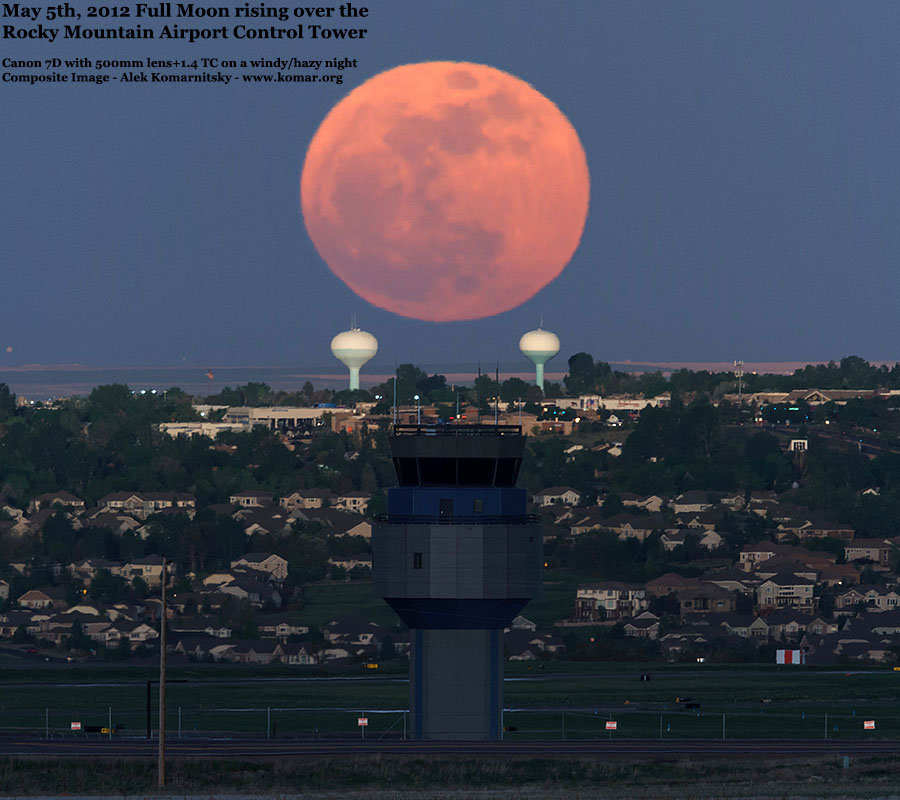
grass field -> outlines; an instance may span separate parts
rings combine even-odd
[[[399,619],[385,602],[372,594],[371,585],[367,582],[313,584],[304,588],[304,608],[293,614],[296,621],[304,624],[320,626],[339,616],[346,614],[357,615],[392,627],[398,624]],[[548,574],[542,589],[542,596],[528,604],[522,613],[540,626],[550,626],[557,620],[571,618],[574,608],[574,599],[577,586],[588,579],[563,571]]]
[[[167,789],[157,790],[155,763],[148,759],[95,760],[0,758],[0,794],[7,796],[88,794],[123,797],[186,796],[209,798],[236,795],[317,798],[369,798],[373,800],[419,800],[423,798],[495,800],[515,798],[545,798],[549,800],[576,800],[590,798],[642,800],[646,798],[871,798],[892,796],[900,782],[900,767],[893,758],[856,759],[845,769],[841,759],[758,759],[734,762],[693,760],[676,762],[607,762],[584,758],[416,758],[369,756],[351,759],[237,759],[233,760],[171,759],[167,768]]]
[[[695,667],[547,662],[544,670],[511,670],[505,683],[505,724],[517,729],[509,734],[521,738],[590,738],[607,736],[604,723],[611,718],[619,723],[615,736],[630,738],[722,738],[723,720],[727,738],[860,738],[900,738],[900,708],[896,708],[900,674],[886,669],[846,672],[775,666]],[[403,710],[409,706],[405,662],[398,663],[396,674],[363,675],[361,665],[350,666],[332,680],[291,680],[311,674],[304,670],[228,668],[221,672],[213,667],[171,670],[168,691],[171,730],[175,731],[180,713],[182,732],[236,731],[265,736],[269,723],[278,736],[355,731],[358,712],[368,712],[371,735],[403,732]],[[36,673],[5,669],[0,674],[0,732],[67,734],[72,720],[91,725],[122,724],[128,733],[140,735],[146,726],[146,679],[154,677],[151,670],[68,668],[63,683],[53,684],[54,670]],[[675,699],[687,697],[701,706],[691,711]],[[862,722],[875,718],[876,731],[863,731]],[[157,694],[153,686],[151,706],[155,717]],[[643,671],[651,675],[651,681],[638,680]]]

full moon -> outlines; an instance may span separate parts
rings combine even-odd
[[[347,95],[328,113],[309,145],[302,172],[300,189],[303,218],[313,243],[330,269],[356,293],[376,306],[407,317],[431,321],[469,320],[489,316],[520,306],[560,274],[579,245],[589,204],[589,176],[585,154],[575,129],[554,103],[522,80],[489,66],[459,62],[429,62],[400,66],[374,76]]]

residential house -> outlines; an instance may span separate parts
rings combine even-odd
[[[748,572],[752,571],[757,563],[764,561],[773,557],[784,553],[787,546],[783,545],[778,545],[768,540],[764,540],[756,543],[744,545],[739,552],[739,564],[741,569]]]
[[[682,513],[675,516],[676,525],[680,528],[686,528],[696,530],[702,530],[713,531],[720,527],[724,517],[724,511],[712,509],[707,511]]]
[[[661,541],[665,550],[670,552],[680,545],[693,541],[710,551],[716,550],[722,544],[722,535],[713,530],[705,530],[697,531],[689,529],[682,529],[677,531],[667,531],[662,534]]]
[[[579,586],[576,591],[575,615],[577,621],[597,621],[605,619],[616,619],[633,616],[647,609],[649,603],[644,587],[616,581],[607,581],[599,583]]]
[[[144,507],[144,500],[140,493],[136,492],[115,492],[102,497],[98,502],[98,506],[102,511],[111,512],[122,512],[135,515],[143,513]]]
[[[100,570],[104,569],[108,570],[111,574],[117,574],[121,569],[122,565],[118,562],[108,560],[100,558],[87,558],[73,563],[68,566],[69,573],[74,577],[81,580],[88,588]]]
[[[675,515],[679,514],[703,512],[711,508],[713,504],[709,501],[707,492],[698,490],[693,490],[677,495],[671,505]]]
[[[268,616],[257,616],[255,619],[260,636],[264,638],[276,638],[284,643],[290,636],[297,636],[305,634],[309,632],[309,627],[298,623],[283,615]]]
[[[282,645],[274,640],[250,640],[248,641],[240,641],[232,643],[230,647],[223,655],[224,659],[235,663],[250,664],[268,664],[280,659],[283,653]]]
[[[719,502],[723,505],[734,511],[739,511],[744,507],[746,500],[744,493],[740,492],[734,492],[732,493],[728,493],[721,497]]]
[[[752,614],[740,614],[733,612],[722,615],[718,620],[718,624],[731,635],[743,638],[748,638],[751,636],[750,627],[756,617]]]
[[[813,593],[815,582],[789,573],[778,573],[762,582],[757,589],[757,605],[761,608],[791,607],[803,611],[812,611],[815,605]]]
[[[182,654],[197,661],[211,660],[215,660],[212,652],[214,648],[221,646],[222,643],[220,639],[204,635],[197,636],[181,636],[173,648],[174,652]],[[228,647],[233,646],[229,642]]]
[[[575,506],[579,504],[581,500],[581,493],[571,487],[565,486],[553,486],[542,490],[536,493],[533,497],[533,502],[537,505],[541,507],[553,505],[560,505]]]
[[[700,587],[700,580],[696,578],[686,578],[673,572],[670,572],[649,581],[644,585],[647,593],[654,596],[661,597],[665,596],[669,594]]]
[[[272,535],[277,536],[290,533],[292,529],[292,521],[287,511],[277,506],[275,507],[255,508],[248,508],[240,510],[233,515],[242,523],[245,534],[249,537],[255,535]]]
[[[285,496],[280,499],[280,505],[289,511],[296,509],[315,509],[327,507],[333,498],[331,491],[327,489],[310,488],[306,489],[296,490]]]
[[[308,643],[281,643],[281,654],[280,658],[281,662],[290,665],[306,665],[319,663],[319,659],[314,648]]]
[[[765,517],[775,511],[780,506],[777,494],[774,492],[751,492],[749,500],[747,501],[746,510],[759,516]]]
[[[236,505],[242,508],[262,508],[272,505],[274,497],[272,493],[266,492],[246,490],[235,494],[229,497],[229,503]]]
[[[0,615],[0,638],[12,638],[20,627],[24,627],[27,633],[35,635],[40,631],[40,620],[49,618],[50,614],[44,614],[30,610],[17,610],[13,609],[6,612]]]
[[[780,573],[790,573],[807,579],[811,581],[816,582],[818,578],[818,571],[793,560],[779,556],[777,556],[758,563],[754,569],[752,575],[761,581]]]
[[[710,639],[715,635],[716,631],[709,631],[708,626],[698,627],[685,626],[670,630],[658,638],[668,659],[672,660],[681,656],[686,653],[700,649],[701,651],[709,646]]]
[[[677,593],[682,617],[693,614],[722,613],[733,613],[736,609],[736,595],[712,583],[704,583],[698,588],[687,589]]]
[[[665,531],[671,527],[661,515],[630,516],[624,513],[607,519],[605,527],[615,532],[620,539],[635,538],[642,541],[657,531]]]
[[[77,513],[84,510],[85,504],[83,500],[66,491],[61,491],[57,492],[47,493],[34,497],[29,504],[28,509],[29,513],[38,511],[44,509],[51,509],[58,506],[68,509]]]
[[[278,590],[270,584],[238,576],[234,581],[222,585],[217,589],[220,593],[247,600],[254,606],[271,605],[277,608],[282,605],[282,598]]]
[[[630,493],[624,492],[620,494],[620,499],[625,507],[631,507],[640,508],[654,514],[659,513],[666,504],[666,500],[658,495],[642,496]]]
[[[754,594],[759,581],[754,575],[737,569],[729,569],[725,570],[709,570],[703,574],[703,581],[714,584],[730,592],[738,592],[745,595]]]
[[[604,515],[602,509],[593,506],[593,508],[577,509],[572,509],[571,512],[565,512],[558,517],[556,521],[561,521],[565,520],[570,522],[570,531],[572,535],[579,535],[596,530],[601,530],[607,527],[608,517]]]
[[[805,514],[801,516],[779,521],[775,535],[777,540],[781,541],[791,536],[795,536],[801,539],[806,538],[835,538],[847,541],[852,540],[855,532],[853,528],[847,525],[826,519],[819,515],[813,514]]]
[[[195,636],[201,634],[217,639],[229,638],[233,635],[231,628],[218,622],[213,618],[209,617],[200,616],[196,617],[191,617],[172,622],[169,627],[172,632],[176,634],[186,634]]]
[[[885,538],[862,538],[847,542],[844,546],[845,559],[847,562],[866,561],[876,565],[887,566],[891,563],[891,559],[898,549],[896,540]]]
[[[352,570],[360,568],[367,569],[372,569],[372,558],[370,553],[358,553],[340,558],[329,558],[328,563],[343,569],[350,573]]]
[[[891,611],[897,609],[900,595],[896,589],[883,586],[860,585],[839,593],[835,598],[835,611],[853,611],[861,602],[868,610],[877,611]]]
[[[94,512],[87,512],[80,519],[80,523],[83,528],[97,527],[107,529],[120,536],[130,531],[139,531],[141,524],[129,514],[115,512],[96,511]],[[141,534],[141,538],[147,538],[148,532]]]
[[[290,516],[306,522],[316,522],[324,528],[332,535],[341,536],[360,536],[368,540],[371,538],[371,522],[361,518],[357,515],[331,508],[321,508],[317,509],[296,509]]]
[[[832,565],[820,571],[818,577],[819,582],[825,585],[833,587],[838,586],[838,587],[858,584],[860,579],[860,571],[849,564],[843,564],[841,565]]]
[[[48,589],[34,589],[26,592],[18,597],[17,602],[20,607],[35,610],[49,608],[58,607],[62,597],[61,593]]]
[[[537,660],[543,656],[562,652],[565,648],[563,641],[558,635],[550,633],[539,633],[527,630],[509,630],[503,633],[503,645],[506,658],[511,661]]]
[[[232,569],[244,567],[268,574],[277,581],[282,581],[286,579],[288,572],[288,561],[277,554],[261,552],[255,552],[246,554],[231,562]]]
[[[216,587],[230,583],[237,579],[238,575],[236,571],[217,571],[207,576],[202,579],[202,585],[205,587]]]
[[[368,508],[368,505],[371,500],[371,494],[366,492],[358,491],[352,491],[338,494],[333,505],[336,509],[359,514],[365,514]]]
[[[626,636],[656,640],[659,634],[660,620],[657,616],[648,611],[645,611],[624,623],[623,627]]]
[[[176,565],[170,561],[164,561],[163,556],[152,555],[133,559],[123,565],[121,569],[121,575],[131,582],[140,576],[150,588],[159,587],[162,581],[163,564],[166,564],[167,583],[171,582],[176,572]]]

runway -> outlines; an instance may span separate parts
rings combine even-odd
[[[166,752],[169,758],[298,757],[366,757],[375,755],[414,758],[426,756],[434,757],[505,758],[574,757],[630,761],[634,760],[723,759],[742,760],[779,757],[900,755],[900,740],[869,740],[841,741],[776,739],[766,740],[617,740],[464,742],[454,741],[418,741],[345,739],[311,740],[221,739],[196,739],[167,741]],[[136,739],[0,739],[0,755],[85,758],[130,757],[156,758],[158,745],[156,740]]]

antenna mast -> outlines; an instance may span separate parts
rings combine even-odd
[[[734,373],[738,380],[739,405],[742,405],[742,378],[744,373],[743,369],[744,363],[742,360],[734,360]]]

